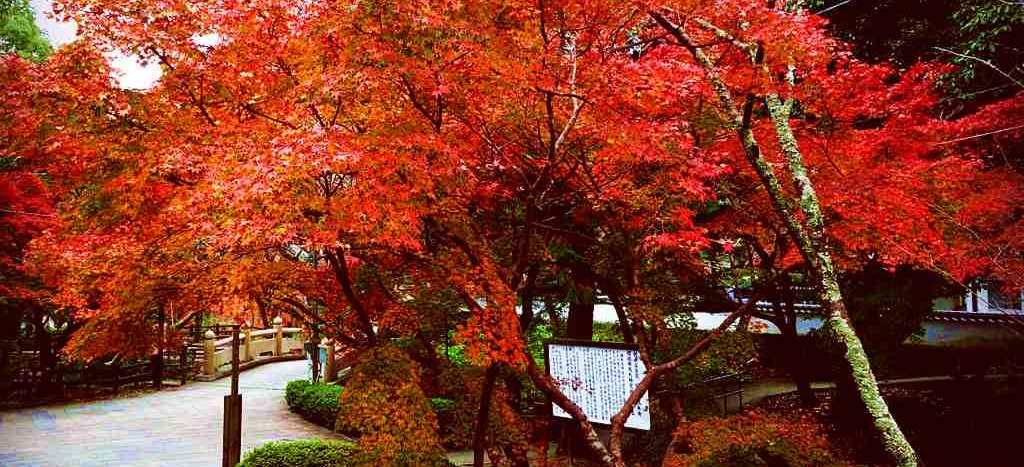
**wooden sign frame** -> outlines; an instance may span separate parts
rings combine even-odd
[[[573,339],[553,339],[545,342],[544,347],[544,354],[545,370],[548,376],[561,386],[556,375],[552,373],[550,346],[554,345],[568,347],[582,347],[639,352],[638,345],[615,342],[604,342]],[[649,394],[644,394],[627,423],[626,428],[631,430],[646,431],[650,430],[652,422],[650,412],[650,403]],[[592,413],[595,407],[584,407],[579,401],[573,400],[582,409],[592,424],[605,426],[609,426],[610,421],[603,418],[595,418],[595,414],[588,413],[588,408]],[[561,415],[555,415],[555,409],[554,404],[549,402],[548,407],[549,415],[554,418],[566,420],[571,419]],[[641,423],[632,423],[637,415],[638,408],[641,413],[646,413],[645,418],[641,419]],[[646,371],[637,354],[637,363],[642,371]],[[632,391],[633,385],[625,393]],[[621,409],[621,403],[615,410]],[[625,402],[625,396],[623,396],[622,404]]]

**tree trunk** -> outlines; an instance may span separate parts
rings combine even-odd
[[[807,218],[807,236],[794,235],[797,243],[803,243],[801,249],[813,255],[804,254],[805,260],[812,268],[818,281],[822,305],[827,312],[827,325],[833,339],[839,346],[859,397],[871,419],[886,452],[901,466],[917,466],[917,456],[902,432],[881,395],[867,355],[860,340],[854,330],[843,302],[836,270],[825,243],[824,222],[820,204],[812,182],[809,177],[796,139],[789,124],[791,100],[784,103],[774,93],[766,97],[768,110],[781,146],[786,157],[793,181],[800,191],[800,209]]]
[[[630,344],[636,344],[636,339],[624,305],[621,296],[618,292],[617,287],[612,286],[605,283],[602,287],[612,303],[615,310],[624,342]]]
[[[553,336],[563,336],[565,332],[565,325],[561,318],[557,305],[552,297],[545,297],[545,311],[548,316],[552,330]]]
[[[633,410],[642,398],[643,394],[647,392],[658,378],[674,370],[700,354],[717,338],[742,316],[751,312],[759,298],[753,297],[730,314],[720,325],[696,343],[684,354],[670,361],[649,368],[642,379],[631,391],[625,402],[618,412],[612,417],[609,438],[609,452],[616,467],[625,467],[622,451],[622,440],[625,424]]]
[[[745,156],[768,193],[774,210],[789,232],[809,269],[817,279],[822,306],[826,314],[826,324],[844,357],[844,362],[855,384],[860,400],[871,417],[878,436],[889,455],[899,466],[917,466],[917,459],[913,449],[897,425],[880,393],[862,344],[854,332],[843,304],[836,271],[825,243],[825,233],[821,207],[803,161],[799,146],[789,124],[792,99],[782,102],[777,94],[768,94],[765,98],[769,115],[790,170],[790,175],[799,192],[799,203],[796,207],[783,187],[772,166],[762,154],[751,125],[755,95],[748,94],[741,111],[714,61],[679,27],[657,12],[651,10],[648,15],[682,46],[687,49],[702,68],[742,146]],[[733,38],[722,37],[750,52],[755,66],[760,66],[764,56],[762,48],[758,45],[737,43]],[[789,73],[787,78],[793,86],[793,74]],[[717,28],[712,28],[712,33],[719,34]]]
[[[784,308],[780,310],[783,318],[783,325],[780,329],[788,357],[791,375],[796,383],[799,397],[802,405],[809,408],[815,406],[817,401],[812,388],[806,362],[803,358],[803,347],[797,330],[798,318],[795,308],[795,300],[791,282],[787,274],[783,273],[780,285],[780,295],[784,302]]]
[[[335,274],[335,275],[350,306],[355,312],[362,326],[362,329],[371,347],[376,346],[377,338],[375,330],[368,311],[354,290],[346,260],[345,253],[342,249],[338,248],[333,254],[328,251],[326,257]]]
[[[152,386],[156,389],[161,389],[162,387],[164,372],[164,345],[165,337],[166,315],[162,307],[158,312],[158,333],[157,352],[151,357],[152,369]]]
[[[795,316],[788,316],[780,329],[791,375],[796,383],[798,393],[801,403],[805,407],[812,407],[816,405],[817,401],[812,388],[808,374],[805,367],[806,363],[803,359],[802,347],[796,327]]]
[[[33,320],[32,324],[35,329],[35,339],[38,350],[38,360],[40,371],[42,376],[41,383],[41,392],[49,394],[57,389],[56,380],[57,358],[51,336],[45,325],[45,311],[38,309],[33,312]]]
[[[671,457],[676,451],[681,437],[677,435],[686,422],[685,414],[683,409],[682,398],[678,395],[671,395],[671,412],[675,420],[668,444],[667,444],[662,457],[662,463],[663,467],[671,466],[668,462]]]
[[[916,454],[889,411],[888,407],[880,392],[866,353],[851,324],[842,302],[827,303],[829,311],[827,323],[831,337],[843,353],[844,362],[852,378],[857,395],[867,412],[883,446],[888,454],[893,457],[899,466],[917,466]]]
[[[489,423],[489,413],[495,382],[498,375],[499,366],[496,364],[491,364],[487,369],[485,373],[481,394],[480,403],[475,426],[473,446],[474,456],[474,467],[482,467],[484,464],[484,460],[486,448],[486,439]]]
[[[485,373],[481,394],[480,404],[475,427],[473,447],[474,451],[474,467],[481,467],[484,462],[484,452],[495,452],[487,447],[487,434],[489,430],[489,420],[490,408],[493,397],[494,389],[500,366],[492,363],[487,369]],[[533,310],[534,298],[534,286],[539,269],[538,265],[531,265],[528,269],[525,282],[521,291],[522,311],[519,321],[520,331],[525,335],[532,324],[534,316]],[[518,381],[510,378],[509,389],[512,393],[516,404],[518,404],[520,388]],[[492,455],[492,463],[497,463],[496,459]]]
[[[593,336],[594,310],[594,304],[591,295],[590,299],[576,300],[570,303],[569,312],[567,323],[567,337],[573,339],[592,340]]]
[[[527,374],[538,388],[577,422],[586,446],[596,455],[597,462],[606,467],[612,467],[617,464],[602,442],[591,424],[582,409],[561,392],[557,384],[549,377],[540,371],[529,356],[527,356]]]
[[[268,316],[267,305],[266,301],[262,299],[257,299],[256,301],[260,322],[259,329],[269,329],[271,326],[271,321]],[[256,327],[254,322],[252,327]]]
[[[575,292],[569,308],[569,313],[567,323],[567,337],[573,339],[592,340],[593,336],[594,310],[594,282],[589,273],[584,266],[577,266],[572,268],[572,275]]]
[[[539,451],[538,449],[537,467],[548,467],[548,453],[550,441],[550,431],[549,427],[545,422],[538,443]]]

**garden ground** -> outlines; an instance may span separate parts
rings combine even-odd
[[[223,395],[230,392],[230,378],[214,382],[189,384],[183,387],[145,394],[140,396],[100,401],[47,406],[0,412],[0,465],[11,467],[64,466],[68,467],[121,466],[141,466],[208,467],[221,464]],[[336,433],[308,422],[288,410],[283,397],[286,382],[304,377],[309,362],[293,361],[267,365],[244,372],[240,375],[240,390],[243,395],[243,420],[242,447],[243,453],[265,442],[284,439],[323,438],[340,438]]]
[[[214,382],[190,384],[179,388],[108,400],[45,406],[0,412],[0,464],[6,467],[53,466],[84,467],[116,465],[133,466],[173,466],[178,467],[219,465],[221,450],[222,396],[229,392],[229,378]],[[1016,425],[1024,416],[1024,396],[1014,381],[978,381],[955,384],[940,378],[919,378],[912,391],[891,387],[885,391],[899,420],[906,425],[909,433],[931,465],[957,465],[959,452],[975,452],[983,446],[989,460],[1012,459],[1000,451],[1016,447],[1006,439],[1007,427]],[[289,439],[338,438],[342,436],[305,420],[287,409],[283,391],[287,382],[305,377],[308,361],[291,361],[262,366],[242,373],[239,386],[243,396],[243,453],[269,441]],[[789,411],[795,403],[793,395],[770,396],[794,390],[792,383],[782,380],[766,380],[747,385],[745,399],[770,411]],[[826,417],[831,384],[819,383],[822,406],[817,411]],[[449,453],[449,457],[457,463],[471,461],[471,452]]]
[[[1024,389],[1019,378],[966,379],[953,381],[921,378],[917,383],[883,386],[882,391],[894,415],[920,456],[923,464],[933,467],[955,467],[966,466],[1007,467],[1019,465],[1019,428],[1024,412]],[[825,426],[833,445],[858,464],[872,464],[878,461],[880,453],[873,452],[872,445],[864,436],[866,432],[858,429],[834,409],[835,391],[831,389],[817,390],[819,404],[810,410]],[[798,396],[789,394],[765,397],[759,406],[770,413],[790,414],[799,410]]]

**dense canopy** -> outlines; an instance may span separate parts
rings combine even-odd
[[[939,111],[945,98],[937,84],[953,70],[945,64],[866,62],[830,33],[826,19],[789,2],[709,1],[369,1],[365,2],[61,0],[56,10],[79,23],[79,40],[37,63],[6,54],[0,67],[2,166],[0,233],[4,271],[17,271],[0,291],[70,311],[82,322],[65,351],[87,360],[115,352],[144,355],[153,350],[153,310],[164,310],[181,318],[203,312],[242,320],[254,310],[289,313],[352,348],[370,350],[398,337],[443,338],[453,328],[477,365],[502,364],[525,373],[530,363],[523,337],[533,316],[535,295],[576,303],[601,295],[615,302],[623,330],[651,347],[644,335],[665,327],[665,318],[696,303],[678,298],[723,290],[722,259],[742,265],[748,285],[757,290],[791,271],[806,271],[825,302],[835,301],[835,320],[845,319],[834,275],[871,263],[934,270],[953,283],[999,277],[1010,287],[1020,287],[1023,187],[1017,166],[1000,162],[1007,151],[1019,153],[1024,132],[1024,89],[950,118]],[[163,74],[152,90],[128,91],[113,86],[103,53],[120,50],[160,64]],[[622,463],[613,438],[609,459]]]

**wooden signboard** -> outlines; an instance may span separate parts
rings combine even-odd
[[[609,424],[611,417],[621,409],[629,394],[643,378],[645,369],[636,346],[625,344],[567,340],[557,340],[546,343],[546,360],[548,373],[559,385],[563,393],[583,410],[592,423]],[[625,427],[643,430],[650,430],[650,411],[648,397],[645,393],[625,423]],[[569,419],[569,415],[552,403],[552,416]]]

